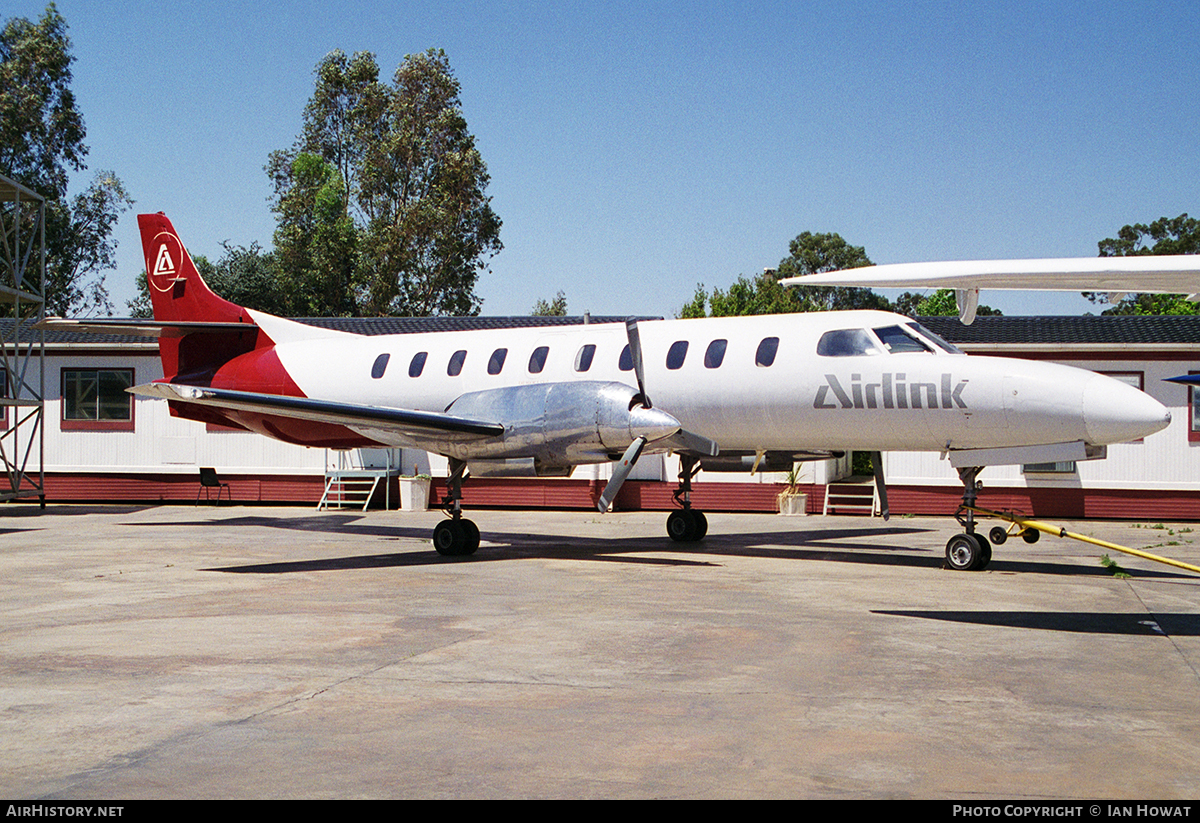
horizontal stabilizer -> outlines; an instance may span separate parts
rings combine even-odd
[[[352,427],[367,427],[425,439],[432,435],[457,435],[464,439],[478,439],[502,434],[505,428],[497,423],[476,420],[440,413],[352,404],[299,397],[265,394],[165,383],[150,383],[128,389],[132,394],[224,409],[312,421]]]
[[[251,323],[187,321],[163,322],[152,320],[122,319],[94,319],[80,320],[51,317],[34,324],[34,328],[48,331],[135,336],[151,338],[180,338],[192,333],[238,333],[257,330],[258,326]]]

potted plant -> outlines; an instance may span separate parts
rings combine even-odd
[[[807,495],[798,491],[799,473],[795,463],[786,475],[786,485],[783,491],[778,494],[778,501],[779,513],[783,515],[796,516],[807,516]]]

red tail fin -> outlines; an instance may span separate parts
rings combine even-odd
[[[163,213],[138,215],[150,295],[155,319],[161,321],[250,322],[244,309],[219,297],[208,288],[176,233],[170,221]]]
[[[161,213],[138,215],[149,288],[155,320],[167,323],[189,321],[247,324],[247,332],[229,333],[193,332],[184,336],[164,335],[158,339],[165,380],[207,386],[217,370],[234,358],[252,350],[273,345],[267,335],[257,328],[246,309],[221,298],[211,291],[201,277],[167,217]]]

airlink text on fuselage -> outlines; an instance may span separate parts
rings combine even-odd
[[[969,407],[962,395],[969,381],[964,379],[956,381],[951,373],[942,373],[939,382],[907,382],[907,373],[899,372],[895,373],[883,372],[878,382],[862,382],[861,374],[855,372],[849,376],[848,391],[836,374],[825,374],[826,384],[818,387],[813,403],[814,409],[923,409],[965,409]]]

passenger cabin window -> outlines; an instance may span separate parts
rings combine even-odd
[[[592,364],[596,349],[595,344],[586,344],[579,349],[575,359],[574,368],[576,372],[585,372],[589,370]]]
[[[408,373],[411,378],[419,377],[422,373],[428,356],[428,352],[418,352],[411,360]]]
[[[723,361],[727,347],[727,339],[718,339],[712,341],[709,345],[706,351],[704,361],[704,367],[711,369],[715,369],[720,367]]]
[[[677,370],[681,368],[686,357],[688,346],[688,341],[675,341],[667,352],[666,365],[669,370]]]
[[[371,375],[373,379],[380,379],[384,374],[390,358],[390,354],[384,352],[376,358],[372,366]]]
[[[817,355],[831,357],[840,357],[864,355],[878,355],[884,353],[864,329],[831,330],[822,335],[817,345]]]
[[[535,349],[531,355],[528,366],[528,370],[530,374],[538,374],[542,372],[545,366],[548,354],[548,346],[540,346]]]
[[[873,329],[876,335],[890,353],[916,352],[921,353],[933,353],[932,349],[926,344],[904,332],[899,325]]]
[[[619,361],[619,369],[622,371],[633,371],[633,364],[630,346],[627,344],[622,350]]]
[[[507,348],[499,348],[494,351],[489,359],[487,370],[488,374],[493,375],[499,374],[503,367],[507,353]]]
[[[779,337],[767,337],[762,340],[757,349],[755,359],[755,365],[758,367],[768,367],[772,366],[775,360],[779,343]]]
[[[448,363],[447,372],[448,376],[458,376],[462,370],[467,352],[464,350],[459,350],[452,355]]]

